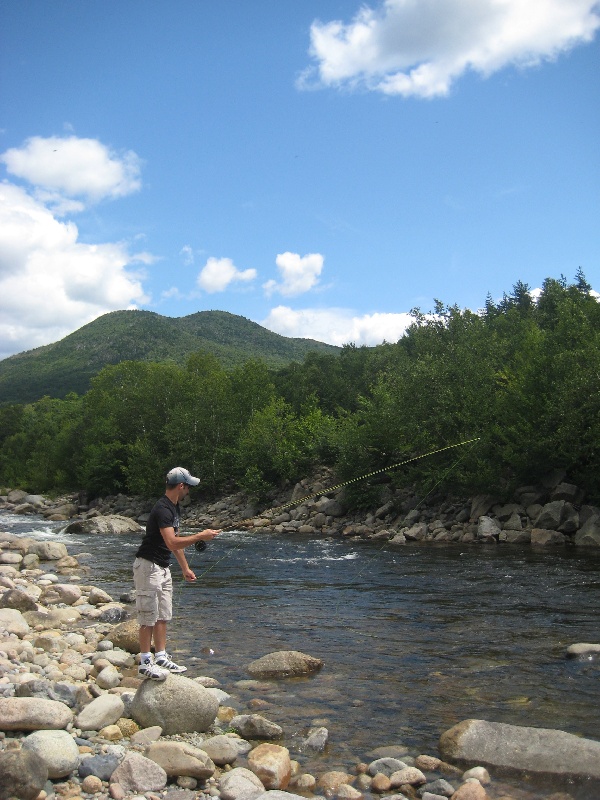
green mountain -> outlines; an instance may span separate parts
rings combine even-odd
[[[274,333],[243,317],[222,311],[203,311],[181,318],[166,317],[150,311],[126,310],[107,313],[55,343],[14,355],[0,361],[0,404],[11,402],[23,403],[34,401],[44,396],[62,398],[70,392],[83,393],[89,388],[89,380],[105,366],[128,360],[160,362],[168,361],[183,365],[191,353],[201,350],[213,354],[225,368],[231,368],[253,358],[263,360],[269,367],[281,367],[293,361],[302,361],[308,352],[316,350],[329,353],[339,352],[339,348],[310,339],[290,338]]]

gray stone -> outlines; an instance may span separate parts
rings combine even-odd
[[[231,728],[245,738],[250,739],[275,739],[283,736],[283,729],[278,725],[257,714],[249,715],[238,715],[232,718],[229,724]]]
[[[30,551],[39,557],[43,561],[47,561],[60,560],[60,559],[68,556],[67,548],[63,543],[48,541],[34,541],[30,547]]]
[[[265,788],[259,778],[249,769],[239,767],[227,772],[223,773],[219,780],[219,787],[221,800],[254,800],[265,793]]]
[[[160,791],[165,788],[167,781],[167,774],[161,766],[153,761],[135,752],[129,752],[111,776],[111,784],[117,783],[126,792],[132,792],[139,793]]]
[[[206,779],[213,776],[215,769],[215,764],[204,750],[193,747],[185,742],[169,741],[157,741],[146,747],[145,756],[162,767],[169,777],[187,776],[199,779]]]
[[[558,529],[564,517],[565,511],[565,501],[560,500],[548,503],[544,505],[539,515],[535,521],[536,528],[554,530]]]
[[[585,546],[600,547],[600,517],[592,514],[577,532],[574,537],[574,541],[577,546]]]
[[[566,540],[565,535],[555,530],[550,530],[535,528],[531,532],[531,542],[532,546],[555,546],[564,545]]]
[[[234,763],[239,754],[238,746],[235,741],[241,741],[226,735],[218,735],[202,741],[202,749],[210,758],[213,762],[219,766]]]
[[[409,528],[402,531],[402,532],[407,540],[411,540],[420,541],[425,539],[428,531],[426,523],[421,522],[413,525]]]
[[[500,535],[499,540],[511,544],[522,544],[531,542],[531,531],[504,530]]]
[[[368,764],[368,771],[369,775],[374,776],[379,773],[383,774],[389,777],[395,772],[405,768],[407,765],[404,761],[391,757],[381,757]]]
[[[104,694],[96,698],[82,709],[77,718],[76,722],[78,727],[83,730],[99,730],[109,725],[113,724],[122,716],[124,709],[124,703],[118,695],[112,694]]]
[[[478,539],[482,540],[494,538],[498,538],[501,532],[500,526],[496,520],[488,516],[480,516],[477,528],[477,535]]]
[[[63,778],[76,770],[79,764],[80,757],[78,748],[72,736],[64,730],[39,730],[27,736],[23,741],[22,747],[32,752],[47,765],[49,779]]]
[[[116,535],[134,533],[140,533],[144,530],[136,521],[128,517],[119,515],[109,515],[107,516],[100,516],[84,520],[78,520],[67,525],[63,532],[75,534],[105,534]]]
[[[4,629],[9,633],[13,633],[20,637],[30,632],[30,626],[23,615],[18,609],[0,608],[0,628]]]
[[[111,753],[97,755],[82,759],[78,769],[78,776],[83,779],[91,775],[99,778],[100,780],[108,782],[121,761],[118,755]]]
[[[258,796],[255,800],[306,800],[306,797],[296,794],[281,790],[270,790]]]
[[[440,753],[445,760],[494,768],[504,768],[523,773],[531,773],[551,777],[591,778],[600,781],[600,742],[582,738],[559,730],[516,726],[473,719],[469,719],[460,723],[444,733],[440,739]]]
[[[304,746],[316,751],[320,752],[324,751],[328,741],[329,733],[326,727],[319,727],[309,731],[307,738],[303,742]]]
[[[296,677],[310,674],[320,669],[323,665],[324,661],[297,651],[278,651],[266,655],[250,663],[247,668],[248,672],[255,678],[281,678]]]
[[[584,643],[577,643],[569,646],[566,651],[567,658],[573,658],[583,660],[588,660],[597,656],[600,657],[600,644]]]
[[[37,610],[37,604],[31,595],[20,589],[16,588],[14,589],[10,589],[0,596],[0,608],[5,608],[14,609],[23,612]]]
[[[490,495],[479,495],[472,498],[470,516],[471,520],[478,520],[482,515],[486,515],[496,503],[496,498]]]
[[[425,792],[429,792],[433,795],[441,796],[447,798],[451,797],[455,793],[455,788],[446,780],[441,778],[424,785],[422,798],[425,796]]]
[[[48,779],[48,771],[45,763],[29,750],[21,750],[0,751],[0,800],[13,800],[17,798],[21,800],[35,800],[45,785]]]
[[[28,731],[45,729],[52,730],[58,730],[66,728],[73,718],[72,710],[63,703],[59,702],[31,697],[14,697],[10,698],[0,698],[0,730],[13,730]]]
[[[177,675],[169,675],[164,682],[145,680],[137,691],[131,706],[131,716],[142,727],[161,726],[165,735],[187,732],[202,731],[208,730],[214,721],[218,711],[218,701],[203,686],[188,678]]]

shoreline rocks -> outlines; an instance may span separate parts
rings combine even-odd
[[[192,500],[182,505],[182,523],[185,528],[212,527],[231,528],[235,526],[256,531],[385,540],[395,545],[432,543],[437,544],[526,545],[535,549],[571,546],[600,548],[600,507],[586,504],[583,492],[568,480],[564,471],[554,471],[537,485],[519,487],[508,501],[488,495],[461,497],[439,495],[430,497],[425,505],[411,488],[383,488],[383,503],[369,512],[350,512],[345,508],[343,489],[327,489],[336,482],[332,470],[324,469],[274,497],[270,507],[259,513],[241,492],[210,501]],[[141,534],[154,500],[120,494],[87,502],[85,493],[51,500],[40,495],[29,495],[21,490],[0,489],[0,507],[18,514],[40,514],[49,520],[68,522],[64,532],[116,535],[136,533]]]
[[[586,762],[573,755],[577,746],[596,757],[600,744],[556,731],[505,726],[503,733],[506,753],[495,745],[495,762],[476,749],[468,751],[464,740],[451,731],[442,735],[443,741],[459,740],[459,751],[448,751],[448,756],[469,766],[467,772],[444,760],[433,755],[383,752],[369,762],[350,763],[345,772],[327,769],[324,751],[328,729],[317,728],[322,774],[311,775],[292,758],[284,729],[259,714],[237,714],[223,704],[231,697],[204,677],[195,680],[172,675],[161,685],[139,680],[132,652],[115,644],[120,634],[133,652],[137,649],[131,620],[116,624],[106,617],[106,610],[120,609],[127,616],[129,608],[98,588],[82,582],[83,566],[64,549],[42,551],[51,559],[27,568],[25,560],[39,544],[15,534],[0,533],[0,553],[19,553],[23,560],[0,566],[0,800],[16,796],[35,800],[92,797],[102,800],[133,800],[145,793],[146,799],[191,800],[292,800],[303,795],[354,800],[383,796],[384,800],[424,800],[511,797],[511,787],[500,783],[494,773],[490,787],[487,769],[510,768],[514,750],[536,736],[544,737],[545,758],[558,762],[567,751],[564,775],[579,774]],[[268,676],[282,680],[308,674],[323,668],[323,661],[297,651],[271,652],[245,667],[254,684]],[[162,714],[176,710],[170,718],[145,717],[140,711],[148,698],[162,703]],[[13,607],[15,590],[32,599],[34,608],[22,611]],[[597,652],[599,645],[585,644],[564,655],[589,656]],[[203,721],[197,722],[191,695],[198,695]],[[515,789],[514,799],[527,796]],[[479,722],[495,731],[494,723]]]

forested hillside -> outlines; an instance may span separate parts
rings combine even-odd
[[[90,379],[106,366],[124,361],[141,361],[184,365],[191,354],[200,350],[211,354],[227,369],[242,364],[250,358],[258,358],[271,367],[280,367],[294,360],[301,360],[311,351],[337,353],[339,348],[312,340],[285,337],[272,332],[246,318],[223,311],[204,311],[180,318],[165,317],[150,311],[125,310],[107,313],[55,343],[0,360],[0,402],[32,402],[44,396],[63,398],[70,392],[85,393],[90,387]]]
[[[332,465],[342,481],[460,441],[481,437],[474,447],[450,451],[390,472],[390,481],[431,486],[442,478],[446,490],[498,492],[533,482],[554,467],[567,468],[570,478],[587,491],[588,497],[600,503],[600,307],[580,271],[574,284],[548,278],[536,303],[521,282],[499,304],[488,299],[481,314],[438,303],[432,315],[414,311],[414,322],[401,341],[372,348],[346,346],[339,356],[312,352],[302,361],[275,370],[255,359],[226,370],[213,355],[196,353],[184,365],[132,361],[106,367],[94,378],[87,393],[0,408],[0,483],[41,491],[82,487],[96,494],[123,492],[155,495],[168,468],[180,463],[203,478],[203,491],[214,494],[240,486],[261,497],[272,487],[295,481],[318,464]],[[378,482],[360,481],[350,495],[356,505],[375,502]]]

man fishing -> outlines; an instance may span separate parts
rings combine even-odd
[[[170,569],[171,553],[175,555],[186,581],[196,581],[196,576],[189,566],[185,554],[185,547],[200,541],[209,541],[219,534],[219,530],[207,529],[189,536],[179,537],[180,517],[179,502],[189,495],[190,486],[198,486],[201,480],[192,476],[186,468],[176,467],[167,473],[165,494],[156,502],[149,516],[144,537],[136,555],[133,567],[137,616],[139,627],[140,661],[138,672],[141,677],[164,681],[169,673],[179,674],[187,671],[187,667],[176,664],[166,651],[167,623],[172,619],[172,581]],[[151,652],[152,641],[154,641],[155,656],[153,660]]]

